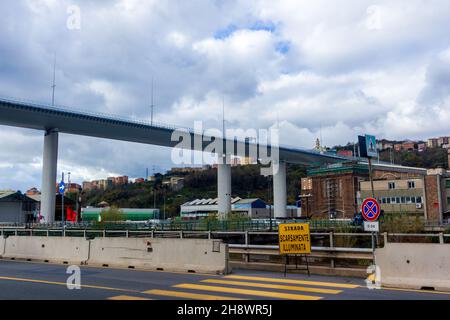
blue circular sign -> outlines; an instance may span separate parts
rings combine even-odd
[[[380,207],[376,199],[370,198],[366,199],[365,199],[362,205],[361,211],[362,215],[366,221],[368,221],[372,222],[377,220],[381,212]]]

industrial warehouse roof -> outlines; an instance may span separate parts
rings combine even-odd
[[[214,198],[216,199],[198,199],[184,203],[182,206],[184,207],[195,206],[205,206],[218,205],[218,198]],[[245,199],[239,198],[241,197],[236,197],[231,200],[232,205],[242,206],[246,205],[250,205],[257,202],[261,202],[262,200],[258,198]]]
[[[215,199],[208,198],[210,199],[195,199],[195,200],[184,203],[182,206],[190,206],[209,205],[217,205],[218,203],[218,198],[213,198]],[[242,201],[243,199],[236,197],[237,198],[232,198],[231,201],[232,204]]]
[[[15,191],[11,191],[1,192],[0,190],[0,201],[6,202],[17,201],[36,201],[36,200],[19,192]]]
[[[261,201],[260,200],[259,198],[252,198],[248,199],[243,199],[239,200],[239,202],[237,203],[241,204],[245,204],[252,203],[257,201]]]

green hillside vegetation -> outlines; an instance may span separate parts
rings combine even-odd
[[[165,175],[157,174],[154,182],[146,182],[138,184],[131,184],[113,187],[105,191],[99,190],[86,191],[82,193],[82,206],[97,206],[100,202],[105,201],[110,205],[120,208],[151,208],[155,207],[161,210],[162,215],[164,211],[164,198],[166,217],[173,217],[179,215],[180,204],[199,198],[217,198],[217,170],[212,168],[200,172],[196,172],[185,174],[178,174],[175,176],[183,176],[185,180],[183,189],[177,192],[162,184],[163,180],[170,178],[170,174]],[[241,166],[232,168],[232,196],[244,198],[258,198],[262,199],[268,203],[272,203],[272,180],[265,177],[260,174],[260,166],[256,165],[251,165],[247,166]],[[288,203],[294,205],[300,193],[300,182],[301,178],[306,176],[306,170],[300,166],[290,165],[287,171],[288,189]],[[268,188],[270,184],[270,192]]]
[[[394,164],[400,164],[406,166],[428,168],[428,169],[441,167],[444,168],[448,168],[448,163],[447,150],[440,148],[432,148],[426,150],[422,152],[414,151],[410,151],[392,152],[393,156]],[[388,149],[384,151],[380,152],[380,160],[390,162],[390,153]]]
[[[442,148],[429,148],[422,152],[416,151],[401,151],[399,152],[392,150],[392,157],[394,164],[413,167],[418,167],[425,168],[429,169],[442,167],[443,168],[448,168],[448,163],[447,150]],[[391,150],[384,150],[380,152],[380,160],[386,162],[391,162]],[[354,149],[353,144],[349,143],[345,146],[337,146],[332,149],[338,150],[346,150],[353,151]]]

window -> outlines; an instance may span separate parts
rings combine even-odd
[[[395,182],[390,182],[388,183],[388,187],[391,191],[391,189],[395,189]]]
[[[396,202],[397,204],[401,204],[401,198],[400,197],[396,197]]]
[[[386,203],[389,204],[391,203],[391,198],[386,198]]]
[[[386,198],[382,198],[382,203],[385,204],[386,204]]]
[[[406,203],[406,198],[405,197],[401,197],[401,203],[404,204]]]
[[[392,196],[391,201],[392,204],[396,204],[396,199],[397,198],[393,197]]]
[[[446,188],[450,188],[450,180],[446,180]]]
[[[417,197],[416,199],[416,203],[422,203],[422,197]]]
[[[408,188],[411,189],[415,189],[415,182],[413,181],[408,181]]]
[[[409,197],[406,197],[406,202],[407,204],[411,204],[412,202],[411,197],[407,196]]]
[[[450,197],[447,197],[447,204],[450,205]]]
[[[411,197],[411,199],[412,203],[416,203],[416,197]]]

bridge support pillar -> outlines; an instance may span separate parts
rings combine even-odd
[[[274,218],[288,218],[287,211],[287,202],[286,179],[286,163],[279,161],[278,164],[278,170],[276,170],[276,163],[274,167],[273,183],[274,205]]]
[[[42,218],[40,222],[43,223],[53,223],[55,219],[56,186],[55,185],[57,177],[58,140],[59,135],[57,129],[51,129],[46,131],[44,138],[43,161],[42,177],[41,196],[41,204],[40,210]]]
[[[218,210],[219,218],[224,219],[228,217],[232,210],[231,209],[231,165],[229,164],[228,157],[223,156],[223,158],[219,159],[218,170]]]

